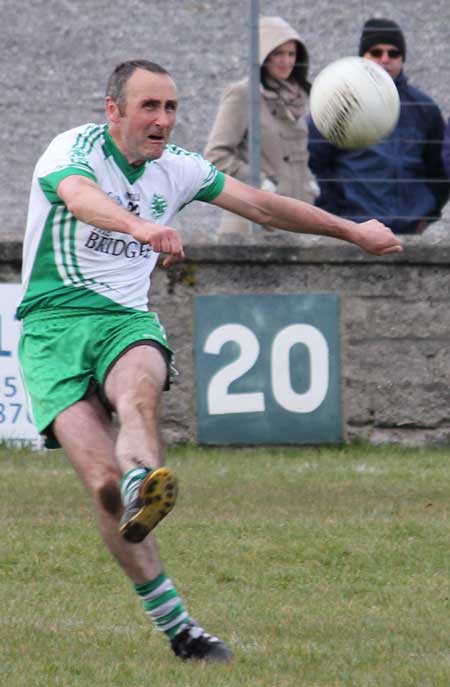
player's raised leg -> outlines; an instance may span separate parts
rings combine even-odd
[[[142,541],[149,533],[173,508],[177,494],[177,479],[175,473],[164,465],[165,453],[159,425],[161,396],[168,380],[168,361],[161,348],[144,344],[133,347],[119,357],[109,371],[104,386],[107,399],[118,415],[119,427],[116,443],[116,457],[122,473],[121,487],[124,510],[120,524],[121,535],[128,541],[136,543]]]

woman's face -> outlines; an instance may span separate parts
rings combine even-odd
[[[265,62],[265,66],[270,76],[278,80],[287,80],[291,74],[296,62],[297,49],[297,45],[296,41],[287,41],[279,46],[271,52]]]

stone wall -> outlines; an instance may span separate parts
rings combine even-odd
[[[196,441],[195,383],[193,360],[193,296],[209,294],[318,293],[338,293],[340,298],[341,363],[345,439],[366,438],[375,443],[398,443],[408,445],[438,445],[450,442],[450,310],[447,302],[450,289],[450,242],[423,237],[405,237],[403,255],[375,259],[365,255],[352,246],[329,239],[300,237],[277,232],[272,235],[255,239],[236,238],[208,243],[185,240],[187,260],[169,269],[156,269],[152,292],[152,306],[159,312],[177,356],[177,367],[181,373],[171,392],[165,395],[164,428],[168,441]],[[19,281],[21,241],[4,241],[0,246],[0,282]]]

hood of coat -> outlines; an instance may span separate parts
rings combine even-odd
[[[308,53],[305,46],[301,40],[299,35],[283,18],[276,16],[261,16],[259,20],[259,59],[261,67],[271,52],[284,43],[292,40],[296,41],[299,47],[298,54],[299,59],[305,66],[305,76],[306,76],[308,64]]]

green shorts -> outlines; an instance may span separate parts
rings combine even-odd
[[[28,315],[23,322],[23,329],[19,344],[19,357],[25,384],[30,398],[33,417],[38,431],[46,436],[46,447],[55,448],[59,445],[51,431],[50,425],[60,412],[83,398],[93,390],[97,391],[101,400],[107,405],[103,392],[103,385],[111,365],[129,348],[142,343],[156,346],[166,359],[169,374],[172,352],[168,345],[164,329],[155,313],[127,310],[116,313],[100,313],[83,310],[76,310],[62,313],[60,309]]]

